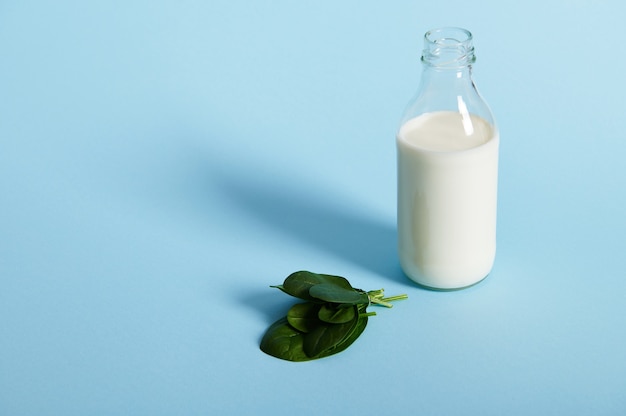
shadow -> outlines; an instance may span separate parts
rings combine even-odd
[[[292,297],[286,296],[278,289],[273,289],[268,287],[261,290],[250,290],[239,293],[237,295],[241,304],[250,308],[257,313],[261,313],[267,326],[268,326],[280,318],[285,316],[292,305],[299,301]]]
[[[320,198],[303,190],[307,184],[299,183],[280,176],[259,173],[256,178],[221,175],[218,179],[218,185],[225,196],[233,201],[242,209],[290,238],[306,244],[364,268],[384,278],[408,285],[408,280],[404,275],[400,267],[396,252],[397,241],[395,224],[371,217],[345,206],[335,201],[331,196]],[[318,192],[320,187],[315,187]]]

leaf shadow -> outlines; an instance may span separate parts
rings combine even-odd
[[[261,312],[267,325],[271,324],[281,317],[284,316],[297,299],[282,295],[278,289],[265,288],[260,290],[250,291],[238,294],[238,299],[240,303],[251,308],[256,312]]]

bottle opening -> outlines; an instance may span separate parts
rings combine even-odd
[[[450,27],[429,30],[424,36],[424,48],[422,56],[422,62],[435,67],[446,68],[458,68],[472,64],[475,60],[473,41],[473,37],[470,31],[462,28]]]

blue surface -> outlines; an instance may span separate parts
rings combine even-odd
[[[626,8],[621,1],[562,0],[549,2],[269,1],[162,1],[3,1],[0,9],[0,415],[168,415],[245,414],[626,415],[626,177],[624,124]],[[490,278],[467,290],[445,293],[419,289],[400,273],[395,248],[395,132],[404,107],[418,86],[423,32],[444,25],[462,26],[474,32],[477,57],[474,79],[496,116],[502,134],[497,260]],[[339,355],[308,363],[286,363],[263,354],[257,347],[264,331],[293,301],[270,287],[299,269],[344,275],[357,287],[410,295],[391,310],[380,308],[357,343]]]

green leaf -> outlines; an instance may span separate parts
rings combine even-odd
[[[287,292],[286,292],[283,286],[284,285],[273,285],[269,286],[272,288],[276,288],[284,292],[285,293],[289,293]]]
[[[317,358],[321,358],[336,354],[343,351],[353,344],[354,342],[364,331],[368,322],[368,316],[359,316],[356,326],[352,330],[350,334],[343,340],[332,348],[329,349],[321,353]]]
[[[289,324],[296,329],[302,332],[307,333],[314,329],[320,323],[320,319],[318,316],[321,305],[314,303],[308,302],[306,303],[300,303],[291,307],[287,314],[287,319]]]
[[[343,305],[339,305],[330,303],[327,303],[322,305],[319,309],[318,316],[319,320],[329,323],[339,324],[349,322],[353,320],[356,313],[354,307],[344,307]]]
[[[303,349],[306,355],[312,358],[315,358],[326,351],[338,347],[336,346],[349,337],[358,324],[359,316],[355,313],[353,320],[349,322],[341,324],[334,324],[322,322],[314,329],[310,332],[304,335],[303,345]]]
[[[270,326],[264,335],[261,341],[260,348],[265,353],[280,359],[297,362],[308,361],[311,359],[304,353],[303,346],[304,337],[302,332],[296,330],[288,324],[287,318],[281,318]]]
[[[368,293],[360,292],[352,288],[349,289],[332,284],[322,283],[311,287],[309,291],[311,297],[328,302],[349,304],[353,305],[358,304],[368,304],[369,300]]]
[[[309,290],[314,286],[321,284],[329,284],[346,289],[353,289],[347,279],[339,276],[320,274],[304,271],[299,271],[293,273],[286,278],[282,286],[278,287],[284,292],[298,298],[310,301],[315,301],[316,299],[309,294]]]
[[[366,312],[371,303],[391,307],[390,301],[408,298],[405,294],[385,298],[383,289],[367,292],[354,288],[344,277],[312,273],[307,271],[299,271],[288,276],[282,285],[272,286],[288,294],[309,301],[293,306],[289,311],[287,316],[273,323],[263,336],[260,347],[262,351],[277,358],[292,361],[308,361],[329,356],[344,351],[363,333],[367,325],[369,316],[375,316],[375,312]]]

